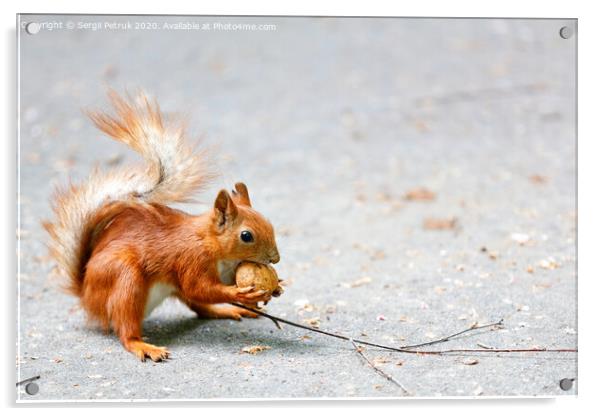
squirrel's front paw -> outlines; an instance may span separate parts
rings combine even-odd
[[[271,297],[271,293],[266,290],[256,290],[254,286],[248,286],[242,288],[234,287],[235,291],[234,297],[234,301],[239,303],[255,305],[259,302],[265,302],[269,301]]]

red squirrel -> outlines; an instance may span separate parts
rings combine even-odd
[[[142,156],[146,166],[131,167],[104,172],[95,169],[85,182],[57,190],[53,198],[54,221],[43,224],[51,237],[50,252],[62,271],[68,276],[68,290],[79,298],[88,317],[101,323],[107,331],[112,328],[125,348],[141,360],[161,361],[169,357],[169,350],[142,341],[142,320],[167,297],[177,297],[200,317],[235,319],[258,316],[252,312],[230,305],[214,304],[236,302],[249,305],[268,301],[271,294],[251,286],[240,288],[234,285],[234,268],[243,260],[267,264],[278,262],[280,258],[271,223],[252,208],[247,186],[237,182],[232,193],[222,189],[217,195],[212,209],[200,215],[193,215],[168,207],[168,203],[189,202],[192,196],[209,184],[212,178],[205,153],[196,151],[187,141],[184,125],[167,123],[156,101],[149,100],[143,93],[133,98],[110,91],[109,96],[115,115],[99,112],[88,112],[89,117],[100,130],[112,138],[127,145]]]

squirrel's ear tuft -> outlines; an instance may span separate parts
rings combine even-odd
[[[235,202],[239,205],[251,207],[251,203],[246,185],[243,183],[239,182],[235,184],[235,188],[232,192],[233,197]]]
[[[236,206],[230,196],[226,190],[222,189],[218,194],[215,201],[214,206],[215,222],[218,227],[222,227],[233,221],[236,217],[238,213]]]

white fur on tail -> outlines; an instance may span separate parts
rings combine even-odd
[[[61,268],[70,278],[72,291],[79,295],[83,276],[82,272],[85,265],[85,255],[96,227],[106,224],[108,216],[117,215],[118,207],[111,211],[108,203],[116,201],[130,202],[139,201],[164,204],[190,201],[192,197],[213,179],[205,153],[196,151],[187,141],[183,124],[166,124],[157,103],[150,101],[142,92],[133,99],[128,96],[124,99],[111,89],[109,96],[115,115],[92,111],[89,116],[99,129],[114,139],[124,143],[140,154],[146,163],[138,168],[116,169],[109,172],[101,172],[96,168],[85,182],[58,190],[53,200],[53,208],[56,218],[44,225],[52,238],[50,250]]]

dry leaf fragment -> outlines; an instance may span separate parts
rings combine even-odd
[[[356,280],[350,283],[343,284],[343,286],[351,288],[355,288],[368,284],[372,282],[372,278],[367,276]]]
[[[435,199],[436,195],[431,191],[425,188],[421,187],[422,188],[418,188],[408,191],[405,195],[405,199],[409,201],[431,201]]]
[[[386,253],[382,250],[377,250],[370,256],[371,260],[381,260],[385,258],[386,258]]]
[[[299,299],[294,302],[294,305],[299,307],[303,307],[308,304],[309,304],[309,300],[304,298],[303,299]]]
[[[313,312],[317,310],[317,307],[314,305],[309,303],[307,304],[298,309],[299,314],[301,315],[305,312]]]
[[[528,234],[520,233],[514,233],[512,234],[511,235],[511,239],[516,242],[520,245],[524,245],[528,242],[530,241],[530,237]]]
[[[376,195],[377,200],[384,202],[390,202],[392,199],[392,197],[390,193],[386,192],[378,192]]]
[[[436,286],[435,285],[434,290],[436,293],[441,294],[447,290],[447,288],[442,286]]]
[[[320,318],[318,317],[313,317],[315,318],[304,319],[303,322],[315,328],[319,328],[320,322]]]
[[[391,360],[387,358],[383,357],[378,357],[373,360],[373,364],[376,366],[381,366],[387,363],[391,362]]]
[[[538,283],[533,285],[532,286],[532,290],[533,292],[537,292],[545,289],[549,289],[552,285],[549,283]]]
[[[418,131],[422,133],[428,132],[431,130],[430,129],[427,123],[421,120],[415,120],[414,122],[414,126],[416,129]]]
[[[253,355],[255,355],[262,351],[271,349],[271,347],[269,346],[258,345],[254,345],[252,346],[247,346],[242,348],[241,351],[243,353],[247,353]]]
[[[549,257],[548,259],[544,259],[539,262],[539,266],[542,268],[550,270],[556,269],[560,267],[560,265],[558,262],[557,263],[553,257]]]
[[[480,342],[478,342],[477,345],[478,346],[481,348],[486,349],[493,349],[495,348],[491,346]]]
[[[456,228],[457,224],[457,219],[455,218],[444,219],[440,218],[426,218],[423,222],[423,228],[427,230],[451,230]]]
[[[359,194],[356,194],[356,200],[361,203],[364,203],[367,199],[365,195],[361,193],[357,193]]]
[[[529,177],[530,181],[536,184],[543,184],[547,182],[548,181],[547,177],[538,174],[534,174]]]
[[[350,284],[350,287],[354,287],[353,288],[362,286],[367,284],[371,282],[372,280],[372,278],[366,276],[355,281]]]

